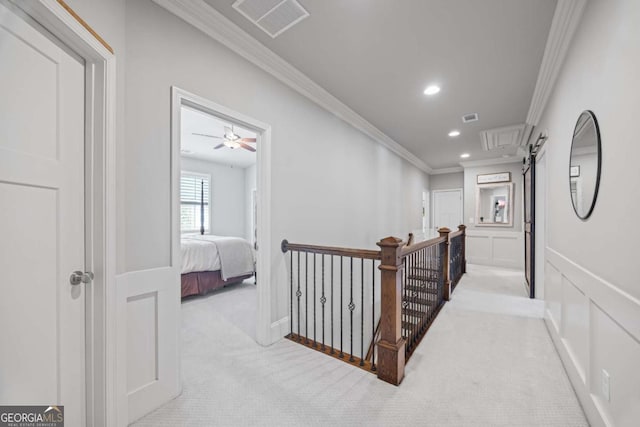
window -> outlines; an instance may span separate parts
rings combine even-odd
[[[210,175],[184,171],[181,173],[180,190],[180,214],[181,232],[199,232],[201,224],[201,201],[204,201],[204,224],[205,232],[208,232],[210,228]]]

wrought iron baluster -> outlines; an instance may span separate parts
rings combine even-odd
[[[405,355],[407,353],[410,346],[408,324],[409,326],[408,317],[408,312],[407,312],[409,305],[408,295],[409,290],[408,287],[407,276],[408,266],[407,257],[404,257],[403,260],[404,267],[402,277],[403,298],[402,311],[402,317],[403,319],[401,327],[402,327],[402,335],[406,340],[405,351]]]
[[[313,312],[314,310],[313,317],[313,345],[315,348],[317,344],[316,335],[316,279],[317,275],[316,268],[316,253],[314,253],[313,256]]]
[[[364,366],[364,357],[365,359],[364,352],[364,258],[361,258],[361,332],[361,355],[360,366]]]
[[[290,251],[290,336],[293,337],[293,296],[294,298],[293,289],[293,251]]]
[[[372,268],[372,360],[371,358],[372,363],[371,370],[376,372],[375,357],[375,353],[376,345],[375,341],[376,335],[375,309],[375,260],[373,259],[371,260]]]
[[[298,341],[301,341],[301,337],[300,332],[301,325],[300,302],[300,298],[302,294],[301,291],[300,286],[300,277],[301,279],[300,270],[300,251],[298,251],[297,262],[298,266],[297,270],[298,280],[297,293],[296,291],[297,300],[298,322]]]
[[[410,256],[411,269],[411,273],[412,293],[413,305],[411,313],[411,324],[412,348],[415,341],[416,332],[416,328],[417,324],[415,322],[416,318],[415,313],[418,307],[418,291],[419,287],[415,268],[416,264],[415,260],[416,258],[416,252]]]
[[[348,307],[350,312],[350,356],[349,361],[352,362],[354,361],[353,352],[353,312],[355,308],[355,304],[353,302],[353,257],[350,257],[350,302]]]
[[[308,335],[309,337],[308,330],[308,275],[308,252],[305,252],[305,343],[308,344],[309,342]]]
[[[339,357],[342,358],[344,357],[343,348],[343,291],[343,256],[340,256],[340,350]]]
[[[322,254],[321,264],[322,274],[322,295],[320,301],[322,305],[322,342],[321,349],[325,351],[325,305],[326,301],[325,292],[325,256],[326,255]]]
[[[416,312],[418,323],[417,329],[420,334],[422,333],[422,329],[424,326],[424,311],[425,305],[424,305],[427,294],[428,281],[427,273],[424,269],[424,248],[416,253],[416,273],[418,274],[420,286],[418,288],[418,300],[416,306],[417,311]]]
[[[331,289],[330,320],[331,324],[330,327],[331,345],[331,349],[330,353],[334,355],[334,296],[334,255],[331,255]]]
[[[401,319],[402,317],[401,327],[402,335],[406,340],[408,337],[406,326],[408,324],[407,315],[407,310],[409,302],[408,300],[407,277],[407,267],[406,256],[402,260],[403,267],[402,280],[401,278],[402,296],[403,294],[402,302]],[[408,341],[405,347],[406,349],[409,345]]]

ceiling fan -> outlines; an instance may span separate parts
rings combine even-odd
[[[256,138],[243,138],[233,132],[233,126],[230,127],[224,126],[225,131],[223,136],[216,136],[207,134],[197,133],[191,133],[194,135],[207,137],[217,139],[221,139],[225,140],[220,144],[213,148],[218,149],[225,147],[225,146],[231,149],[241,148],[255,153],[256,149],[247,143],[257,143]]]

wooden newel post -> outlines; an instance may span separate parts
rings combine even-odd
[[[376,244],[381,248],[381,264],[379,268],[381,272],[381,302],[380,339],[377,344],[378,352],[378,378],[394,385],[399,385],[403,378],[405,365],[405,340],[402,336],[402,282],[403,266],[401,254],[403,240],[393,237],[387,237]]]
[[[450,273],[450,257],[449,250],[450,246],[449,237],[450,229],[445,227],[438,229],[440,237],[445,237],[445,248],[443,256],[443,285],[444,283],[443,296],[444,300],[449,301],[450,299],[451,288]]]
[[[462,233],[461,249],[462,267],[462,274],[466,273],[466,226],[464,225],[459,225],[458,228]]]

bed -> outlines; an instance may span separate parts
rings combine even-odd
[[[181,240],[182,272],[181,277],[181,296],[201,295],[229,284],[238,283],[253,276],[255,272],[255,253],[250,243],[244,239],[236,237],[229,237],[209,235],[182,235]]]

